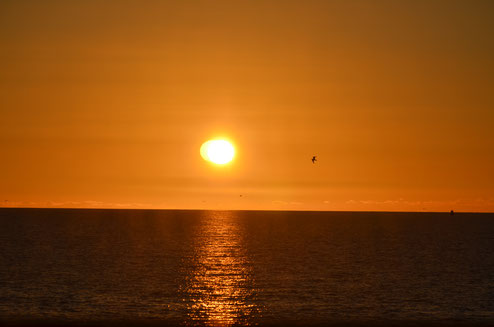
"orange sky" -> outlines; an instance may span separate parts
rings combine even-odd
[[[494,1],[89,1],[5,1],[0,1],[0,206],[250,209],[321,210],[494,211]],[[206,163],[198,153],[201,143],[215,136],[228,136],[238,148],[234,163],[221,168]],[[309,159],[316,154],[319,161],[313,165]]]

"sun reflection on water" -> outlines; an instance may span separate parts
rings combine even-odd
[[[235,216],[233,212],[205,212],[196,232],[194,254],[188,268],[188,275],[183,292],[188,311],[189,325],[225,326],[240,325],[252,325],[252,318],[257,309],[252,301],[254,297],[249,264],[241,239],[241,231]]]

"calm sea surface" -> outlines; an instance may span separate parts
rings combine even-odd
[[[312,325],[336,322],[430,321],[494,323],[494,214],[380,213],[212,211],[89,210],[0,209],[0,323],[27,320],[74,322],[145,321],[167,324],[216,326],[286,324]]]

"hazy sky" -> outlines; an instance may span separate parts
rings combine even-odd
[[[0,1],[0,202],[2,206],[120,207],[327,210],[443,210],[494,211],[494,1],[86,1]],[[214,167],[203,160],[198,151],[203,142],[221,135],[234,141],[238,154],[234,162],[224,167]],[[316,165],[310,162],[312,155],[319,156]]]

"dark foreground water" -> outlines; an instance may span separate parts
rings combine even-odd
[[[0,209],[0,324],[28,323],[95,324],[147,323],[151,324],[227,326],[234,325],[321,325],[331,323],[356,323],[367,324],[416,322],[494,324],[494,214],[376,213],[304,212],[180,211]]]

